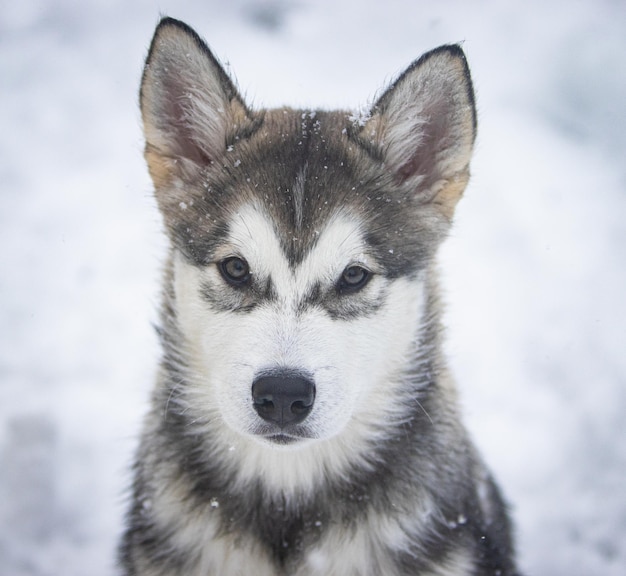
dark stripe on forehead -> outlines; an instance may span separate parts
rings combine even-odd
[[[295,224],[296,230],[301,231],[302,228],[305,191],[307,167],[306,162],[301,168],[297,175],[296,179],[292,188],[295,218]]]

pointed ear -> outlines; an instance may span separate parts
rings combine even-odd
[[[424,200],[436,203],[445,216],[451,218],[456,204],[463,192],[469,177],[469,166],[476,130],[476,116],[473,89],[468,66],[463,51],[457,45],[446,45],[427,53],[409,67],[379,99],[358,135],[360,142],[374,155],[381,158],[398,182],[407,184]]]
[[[185,24],[170,18],[163,18],[156,28],[144,69],[141,86],[140,101],[146,144],[146,157],[151,175],[157,190],[170,183],[172,177],[206,165],[222,155],[231,141],[250,131],[254,121],[253,114],[248,109],[230,79],[206,45],[194,31]]]

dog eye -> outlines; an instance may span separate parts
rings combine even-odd
[[[240,286],[246,284],[250,277],[250,272],[248,263],[243,259],[236,257],[230,257],[219,262],[218,266],[222,275],[227,282],[234,286]]]
[[[353,265],[347,267],[342,274],[339,283],[339,289],[340,293],[348,293],[358,291],[366,285],[371,276],[369,270],[357,265]]]

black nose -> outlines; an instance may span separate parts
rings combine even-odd
[[[300,373],[288,372],[279,372],[259,377],[253,382],[252,391],[253,405],[260,417],[267,421],[278,425],[281,429],[288,425],[302,422],[308,415],[312,409],[315,397],[315,385],[310,379]]]

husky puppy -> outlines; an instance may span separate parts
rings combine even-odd
[[[515,574],[510,528],[502,498],[459,419],[455,389],[444,360],[434,260],[468,180],[476,123],[473,89],[464,53],[457,45],[444,45],[420,57],[384,92],[366,116],[337,111],[280,109],[252,110],[206,45],[189,26],[167,17],[157,27],[144,68],[140,98],[146,143],[145,154],[171,247],[165,270],[160,335],[163,351],[159,374],[137,454],[132,502],[119,557],[125,576],[434,576]]]

